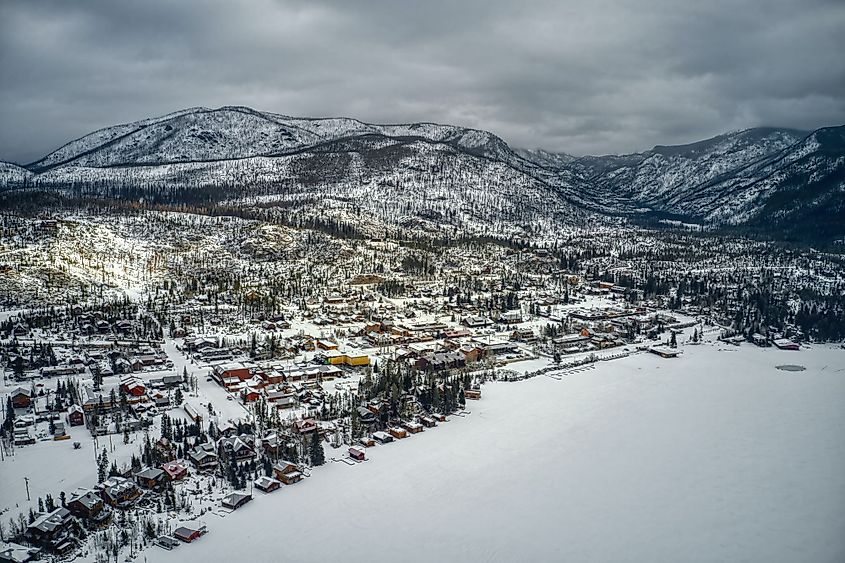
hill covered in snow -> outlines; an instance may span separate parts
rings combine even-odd
[[[238,200],[247,204],[281,202],[288,208],[307,205],[307,214],[372,215],[383,225],[447,225],[466,232],[492,231],[531,234],[590,217],[668,218],[701,223],[763,229],[774,227],[794,237],[806,232],[828,238],[845,234],[839,215],[845,208],[845,146],[842,127],[825,128],[811,133],[787,129],[761,128],[729,133],[687,145],[661,146],[637,154],[579,157],[539,150],[511,149],[502,139],[487,131],[430,123],[375,125],[348,118],[297,118],[240,107],[195,108],[100,130],[69,143],[25,167],[4,163],[0,169],[0,185],[6,189],[25,187],[84,189],[119,198],[126,188],[160,194],[164,189],[170,198],[211,187],[219,191],[215,199]]]

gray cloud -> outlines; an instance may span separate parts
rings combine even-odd
[[[809,128],[845,123],[845,5],[841,1],[771,0],[680,2],[673,0],[622,0],[505,2],[493,1],[285,1],[257,0],[249,2],[149,0],[132,4],[107,0],[80,2],[37,1],[0,3],[0,159],[28,162],[91,130],[192,106],[244,105],[290,115],[349,116],[374,122],[438,121],[488,129],[515,146],[537,147],[580,154],[635,151],[659,144],[689,142],[734,129],[763,125]]]

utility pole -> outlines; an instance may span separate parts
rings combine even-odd
[[[30,495],[29,486],[28,488],[29,478],[28,477],[24,477],[26,489],[27,497],[27,501],[29,501],[31,500]]]

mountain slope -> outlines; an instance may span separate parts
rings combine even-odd
[[[539,150],[512,150],[503,140],[489,132],[433,123],[375,125],[348,118],[299,118],[238,107],[192,108],[159,117],[103,129],[71,142],[24,169],[10,164],[0,168],[0,189],[27,186],[76,190],[116,197],[214,202],[224,200],[230,205],[283,207],[304,217],[328,216],[369,228],[414,225],[425,230],[457,230],[479,234],[486,227],[509,236],[554,232],[569,222],[592,220],[609,215],[632,217],[673,216],[711,224],[801,230],[821,217],[827,227],[815,230],[834,235],[845,228],[824,206],[839,210],[842,188],[842,162],[845,155],[840,126],[809,133],[787,129],[761,128],[729,133],[687,145],[661,146],[636,154],[579,157]]]

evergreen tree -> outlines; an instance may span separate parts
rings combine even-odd
[[[322,466],[325,462],[325,455],[321,439],[319,432],[315,432],[312,437],[310,442],[309,449],[312,465],[317,466]]]

